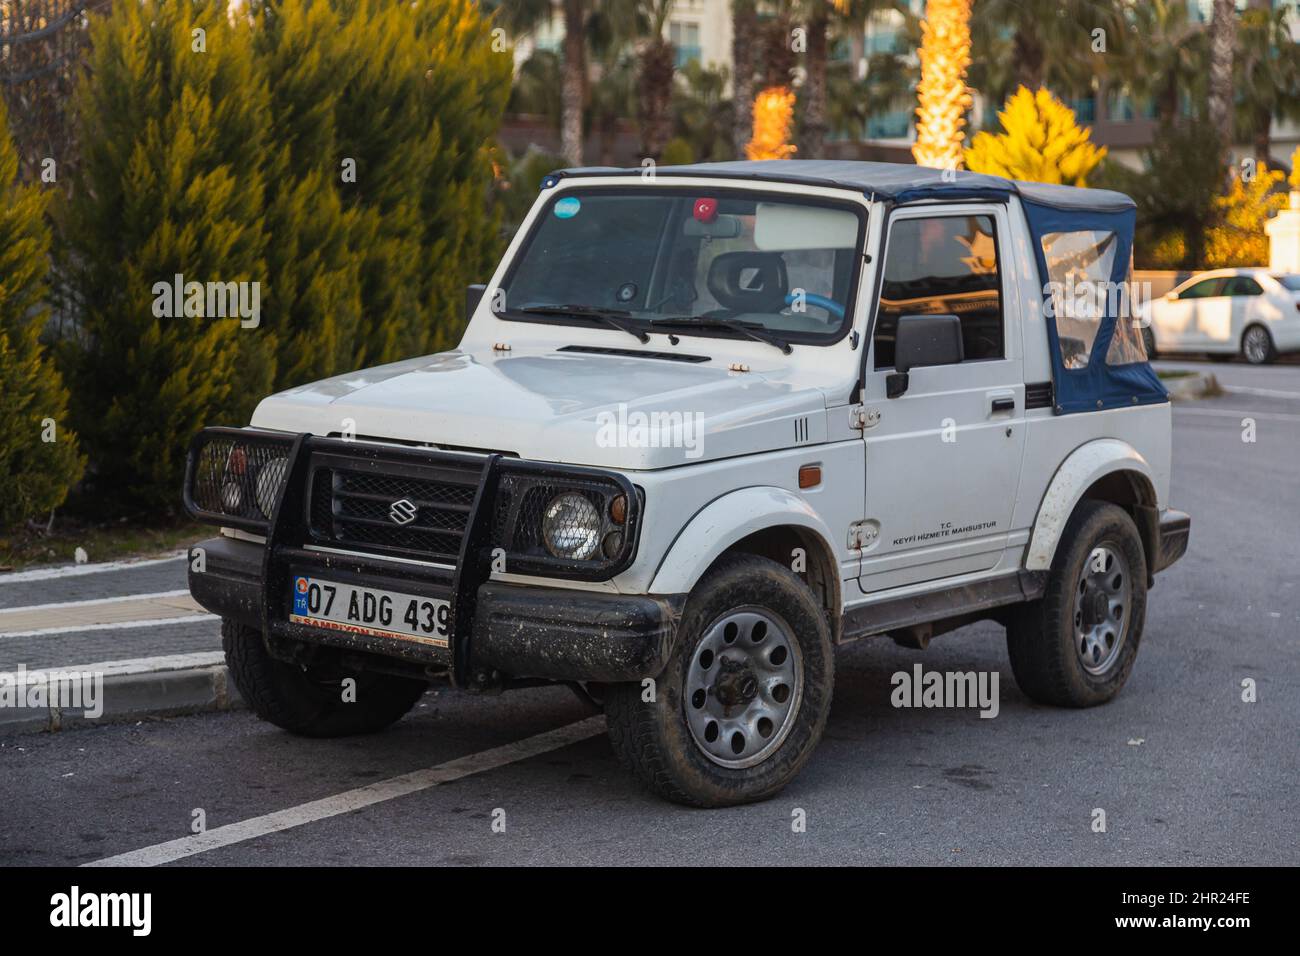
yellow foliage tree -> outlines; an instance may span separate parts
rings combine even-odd
[[[1003,131],[997,134],[982,132],[976,135],[966,153],[967,167],[974,171],[1034,182],[1086,186],[1086,178],[1107,154],[1106,148],[1094,146],[1090,139],[1091,129],[1077,125],[1075,113],[1044,88],[1032,92],[1022,85],[1009,99],[998,115]]]
[[[911,151],[917,164],[934,168],[957,169],[961,167],[966,113],[972,105],[972,96],[965,82],[966,73],[971,61],[970,21],[972,0],[927,0],[922,27],[922,42],[918,52],[921,68],[921,77],[917,87],[918,99],[916,139]]]
[[[1234,174],[1229,192],[1214,201],[1222,223],[1206,231],[1206,267],[1211,268],[1267,266],[1270,258],[1269,242],[1263,224],[1287,205],[1287,196],[1279,187],[1286,177],[1279,171],[1270,170],[1261,162],[1250,177]]]
[[[785,86],[766,88],[756,96],[753,106],[753,135],[746,147],[746,157],[751,160],[786,159],[796,152],[796,147],[787,142],[792,121],[795,98],[794,92]]]

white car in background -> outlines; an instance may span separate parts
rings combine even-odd
[[[1143,330],[1148,352],[1205,352],[1216,358],[1241,354],[1251,365],[1271,362],[1281,353],[1300,350],[1300,275],[1274,273],[1262,268],[1238,268],[1199,273],[1149,305],[1150,322]]]

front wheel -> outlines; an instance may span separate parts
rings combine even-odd
[[[226,618],[222,621],[222,637],[227,665],[242,697],[260,718],[298,735],[325,738],[376,732],[395,722],[411,709],[429,686],[424,681],[371,672],[353,673],[331,667],[303,667],[273,658],[266,649],[261,632]]]
[[[1064,529],[1042,598],[1022,606],[1010,618],[1007,628],[1007,644],[1012,671],[1021,690],[1034,701],[1057,706],[1085,707],[1107,702],[1123,687],[1133,666],[1144,626],[1147,572],[1144,551],[1134,522],[1124,510],[1111,503],[1085,500],[1080,503]]]
[[[1258,365],[1270,363],[1276,358],[1276,350],[1269,330],[1263,326],[1256,324],[1248,327],[1243,334],[1241,352],[1246,361],[1253,365]]]
[[[712,569],[691,594],[681,622],[676,647],[663,673],[649,687],[637,682],[609,686],[605,698],[610,742],[621,760],[650,790],[674,802],[706,808],[754,802],[775,795],[798,774],[819,741],[829,713],[834,677],[833,653],[827,616],[805,583],[785,566],[761,557],[740,554]]]

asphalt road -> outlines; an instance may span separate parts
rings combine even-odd
[[[234,864],[910,864],[1300,864],[1300,549],[1300,366],[1251,367],[1208,365],[1232,391],[1224,397],[1175,408],[1173,504],[1194,515],[1190,551],[1152,590],[1141,654],[1125,691],[1109,705],[1083,712],[1041,708],[1022,697],[1009,670],[1001,629],[985,623],[941,637],[924,653],[883,641],[860,642],[840,650],[833,710],[825,738],[802,775],[782,794],[763,805],[693,812],[645,795],[617,765],[598,723],[565,689],[545,689],[481,698],[431,689],[412,715],[381,736],[331,741],[294,739],[243,711],[0,739],[0,865],[84,863],[142,850],[132,861],[216,866]],[[975,711],[894,709],[889,676],[920,661],[927,669],[998,672],[1001,710],[995,719],[980,719]],[[1256,681],[1258,701],[1242,702],[1242,680]],[[583,720],[568,738],[537,737]],[[207,821],[203,839],[190,832],[199,808]],[[1092,831],[1097,808],[1106,812],[1106,833]],[[1242,441],[1245,418],[1254,419],[1255,442]],[[806,815],[806,831],[791,832],[799,809]],[[145,590],[176,586],[150,580]]]

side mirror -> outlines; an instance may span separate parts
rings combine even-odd
[[[909,373],[911,368],[955,364],[964,361],[960,319],[956,315],[946,314],[929,315],[906,315],[899,318],[895,341],[895,371],[886,378],[887,397],[895,398],[905,394],[909,386]]]
[[[486,284],[472,284],[467,286],[466,293],[465,314],[465,318],[467,322],[471,319],[476,309],[487,290]]]
[[[1165,299],[1169,301],[1176,301],[1178,297],[1177,293],[1173,291],[1168,291],[1164,296]]]

